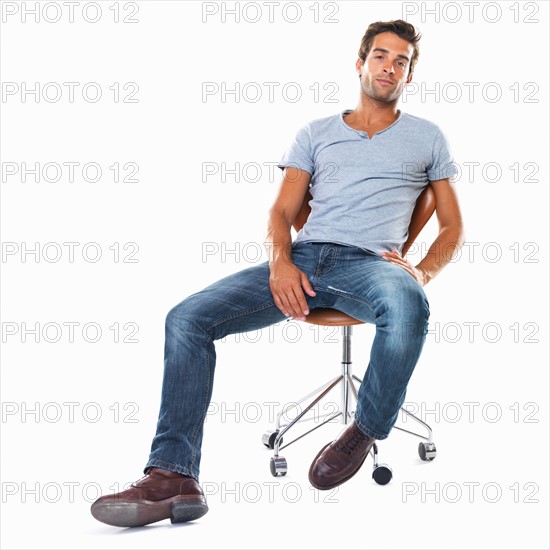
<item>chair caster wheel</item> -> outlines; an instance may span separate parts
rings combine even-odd
[[[429,461],[433,460],[436,456],[436,448],[434,443],[429,443],[421,442],[418,447],[418,451],[420,458],[424,461]]]
[[[275,440],[279,434],[279,430],[269,430],[264,433],[262,437],[262,443],[269,449],[274,449],[275,445]],[[283,437],[279,441],[279,445],[281,445],[283,441]]]
[[[372,477],[375,482],[379,485],[384,485],[388,484],[391,480],[393,476],[392,469],[386,464],[380,464],[374,468],[372,473]]]
[[[274,477],[282,476],[286,475],[287,471],[287,463],[285,458],[281,457],[272,457],[270,461],[270,468],[271,472]]]

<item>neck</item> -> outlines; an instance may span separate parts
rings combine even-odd
[[[398,99],[396,99],[390,102],[382,102],[372,98],[363,93],[361,93],[359,101],[353,113],[355,120],[367,126],[374,123],[379,122],[395,121],[398,117],[397,107]]]

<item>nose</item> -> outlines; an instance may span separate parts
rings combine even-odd
[[[395,74],[395,70],[393,64],[394,63],[390,61],[385,64],[384,69],[383,67],[384,72],[391,74]]]

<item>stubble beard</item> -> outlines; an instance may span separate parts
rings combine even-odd
[[[362,93],[371,98],[378,101],[386,103],[395,100],[399,94],[395,95],[398,88],[393,88],[385,93],[378,93],[375,87],[375,80],[369,80],[367,84],[361,78],[361,85]]]

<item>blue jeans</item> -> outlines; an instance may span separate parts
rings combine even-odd
[[[376,440],[386,439],[397,419],[400,408],[405,399],[407,385],[421,352],[428,329],[429,305],[422,287],[408,272],[378,255],[353,246],[314,242],[295,242],[292,246],[292,260],[308,277],[317,296],[305,295],[309,308],[326,307],[338,309],[362,321],[376,325],[376,333],[372,344],[369,364],[358,393],[355,421],[362,432]],[[282,321],[286,316],[275,306],[269,286],[270,269],[267,261],[227,276],[185,299],[169,311],[166,318],[164,364],[161,404],[156,433],[144,474],[152,467],[159,467],[198,479],[204,423],[211,398],[216,360],[215,341],[227,335],[259,329]]]

